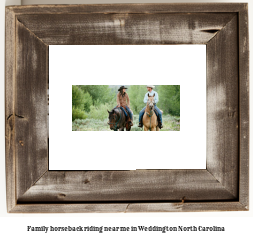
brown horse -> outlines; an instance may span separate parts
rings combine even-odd
[[[110,129],[116,131],[119,129],[119,131],[124,131],[125,127],[127,132],[131,130],[131,126],[129,125],[131,120],[130,121],[129,115],[127,118],[124,112],[119,108],[115,108],[111,110],[113,111],[109,111],[107,110],[109,114],[109,120],[108,124],[110,125]]]
[[[152,96],[151,97],[148,93],[148,99],[147,104],[143,118],[144,131],[149,131],[147,130],[154,131],[158,131],[160,130],[158,126],[158,120],[156,115],[154,111],[155,102],[154,98],[155,94]]]

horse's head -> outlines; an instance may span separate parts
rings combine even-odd
[[[110,129],[112,130],[116,130],[117,128],[117,122],[118,120],[117,111],[113,109],[114,110],[110,111],[107,110],[109,114],[109,120],[108,124],[110,125]]]
[[[155,94],[153,94],[153,96],[148,94],[147,106],[148,106],[150,110],[153,110],[155,105],[155,98],[154,100]]]

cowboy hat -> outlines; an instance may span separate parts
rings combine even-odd
[[[122,86],[117,90],[119,91],[123,89],[128,89],[124,86]]]
[[[156,87],[153,85],[147,85],[147,88],[152,88],[152,89]]]

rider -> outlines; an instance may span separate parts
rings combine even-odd
[[[131,120],[130,122],[130,126],[133,126],[133,122],[132,124],[133,119],[133,115],[131,110],[130,109],[130,100],[128,94],[126,93],[126,89],[128,89],[124,86],[122,86],[118,89],[119,93],[117,95],[117,107],[121,107],[126,110],[127,110],[127,111],[129,115]]]
[[[153,90],[156,87],[152,85],[147,85],[147,89],[148,91],[145,95],[144,99],[144,103],[146,104],[148,99],[148,94],[153,96],[155,94],[154,98],[155,100],[155,110],[158,114],[158,125],[160,129],[163,128],[162,121],[162,113],[158,107],[156,105],[158,102],[159,101],[158,94],[157,92]],[[138,127],[142,127],[143,125],[142,120],[146,107],[146,106],[140,111],[139,116],[139,123]]]

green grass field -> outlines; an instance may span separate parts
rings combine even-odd
[[[80,120],[82,119],[76,119],[76,120],[72,122],[72,131],[110,131],[108,123],[107,125],[108,119],[101,120],[95,119],[86,119]],[[177,117],[169,115],[164,115],[163,118],[163,129],[160,131],[180,131],[180,117]],[[131,131],[141,131],[144,129],[138,127],[138,121],[139,115],[134,115],[134,119],[133,123],[134,125],[131,129]]]

